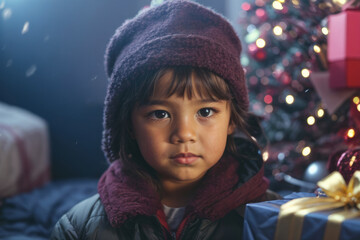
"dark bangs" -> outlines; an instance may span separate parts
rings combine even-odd
[[[202,98],[207,98],[213,100],[231,100],[232,96],[228,86],[222,78],[205,69],[183,66],[180,67],[170,68],[165,68],[158,71],[150,78],[143,82],[142,91],[139,91],[138,100],[138,104],[141,105],[145,104],[150,98],[154,96],[154,91],[156,88],[158,82],[164,75],[170,71],[172,75],[172,78],[170,83],[166,90],[167,98],[175,94],[180,97],[184,97],[186,95],[190,100],[196,93]]]

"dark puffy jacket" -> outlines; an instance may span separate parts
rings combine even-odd
[[[113,228],[109,222],[105,211],[98,194],[82,202],[62,217],[55,227],[51,239],[103,239],[107,240],[128,239],[175,239],[175,238],[161,223],[158,216],[148,216],[140,215],[132,219],[127,221],[120,228]],[[188,222],[181,233],[176,239],[223,239],[229,240],[234,239],[241,239],[243,219],[240,212],[234,210],[229,213],[223,218],[213,221],[205,219],[194,219]]]
[[[98,186],[98,194],[78,204],[60,219],[53,231],[51,239],[174,239],[242,239],[243,218],[240,213],[246,203],[255,201],[264,200],[265,192],[268,186],[267,182],[263,177],[263,162],[258,152],[246,148],[247,152],[252,152],[252,157],[247,157],[236,160],[232,157],[224,157],[213,167],[207,173],[202,181],[202,186],[198,190],[190,203],[186,206],[184,218],[178,228],[176,233],[171,233],[167,224],[162,205],[157,193],[149,183],[128,172],[123,171],[119,161],[114,161],[100,179]]]

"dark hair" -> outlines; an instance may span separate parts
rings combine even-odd
[[[124,93],[121,98],[122,103],[118,113],[118,121],[119,127],[116,136],[116,140],[119,144],[119,155],[125,169],[137,172],[142,176],[150,174],[153,179],[156,176],[154,170],[148,165],[141,155],[140,151],[136,142],[131,136],[131,115],[133,108],[137,105],[141,105],[147,102],[154,93],[158,81],[167,71],[172,71],[172,80],[167,90],[167,95],[170,96],[176,94],[183,97],[185,93],[190,98],[194,95],[195,88],[200,97],[207,97],[214,100],[229,100],[231,113],[230,118],[230,122],[236,126],[237,131],[247,136],[250,141],[255,142],[247,130],[247,123],[248,113],[246,109],[242,109],[240,105],[236,103],[236,101],[227,83],[222,78],[206,69],[188,66],[176,66],[178,67],[164,68],[157,71],[150,72],[146,75],[131,82]],[[233,134],[228,136],[225,152],[235,156],[240,156],[236,148]],[[191,74],[195,74],[194,83],[192,80]]]

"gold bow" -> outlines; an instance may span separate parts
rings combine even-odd
[[[341,224],[344,220],[352,218],[360,217],[360,171],[356,171],[347,186],[342,176],[339,172],[334,172],[318,182],[318,186],[326,193],[328,197],[308,197],[291,200],[281,206],[276,230],[274,239],[278,240],[289,239],[300,240],[301,236],[303,221],[304,217],[309,213],[329,210],[335,210],[328,216],[328,220],[323,239],[338,239],[341,231]]]

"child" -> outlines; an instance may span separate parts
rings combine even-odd
[[[239,59],[241,48],[240,42],[231,25],[220,15],[196,3],[184,0],[173,0],[145,10],[133,19],[125,22],[115,33],[107,48],[105,64],[110,79],[105,104],[104,118],[103,149],[111,165],[101,178],[98,185],[98,194],[80,203],[61,218],[54,228],[51,239],[242,239],[243,217],[240,210],[246,203],[262,199],[268,185],[263,177],[262,160],[260,152],[246,129],[248,98],[243,71]],[[249,140],[234,138],[235,133]]]

